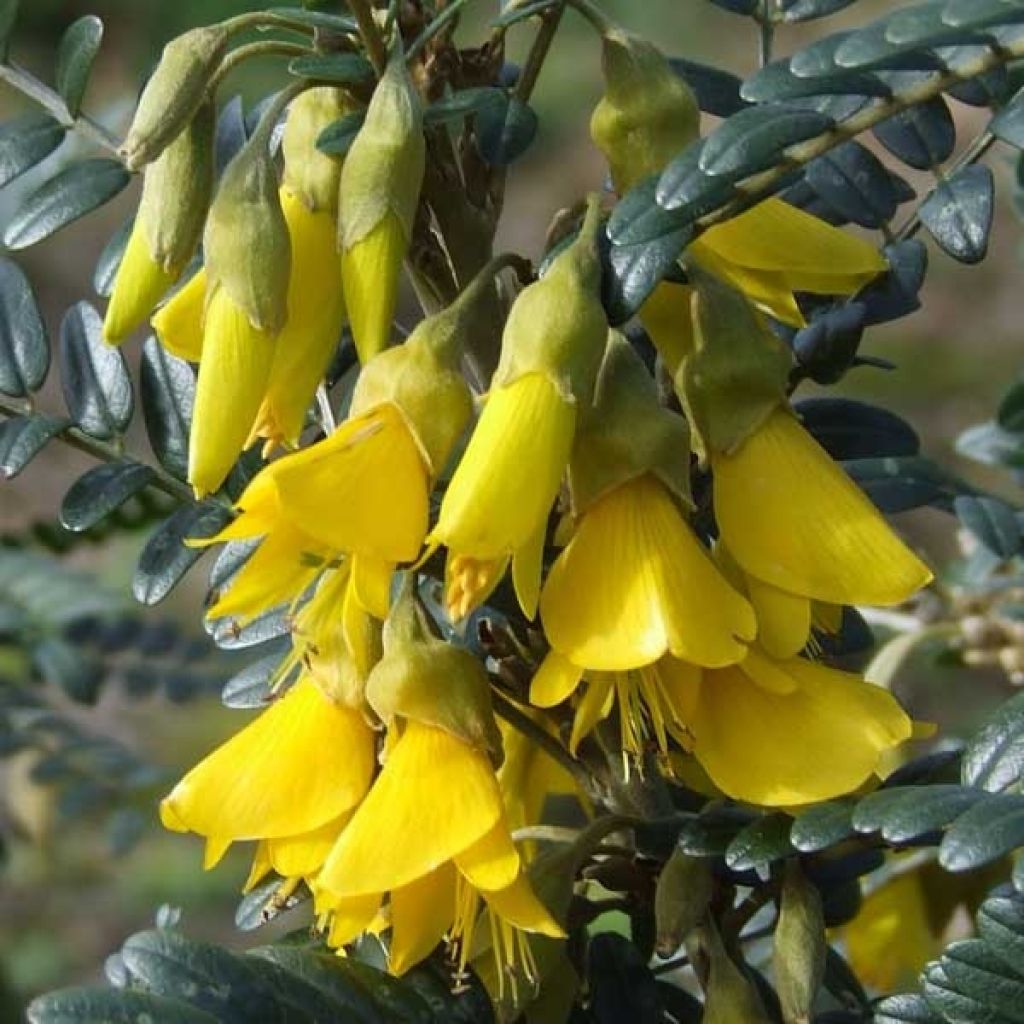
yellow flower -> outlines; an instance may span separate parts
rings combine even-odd
[[[161,803],[161,816],[165,826],[176,831],[191,831],[220,842],[294,837],[320,828],[354,808],[370,787],[374,757],[374,734],[359,711],[332,700],[309,676],[303,676],[287,693],[190,771]]]
[[[199,362],[202,354],[204,317],[207,286],[206,270],[200,269],[153,315],[151,323],[161,344],[173,355],[190,362]]]
[[[556,497],[569,458],[576,421],[576,408],[544,374],[532,373],[491,391],[465,452],[443,498],[438,522],[426,541],[433,546],[444,544],[449,550],[446,568],[446,602],[450,618],[460,620],[486,599],[503,576],[511,558],[516,592],[525,613],[531,618],[536,611],[547,518]]]
[[[828,799],[852,791],[873,775],[884,754],[912,736],[912,722],[890,693],[853,675],[801,658],[775,661],[753,648],[741,664],[715,670],[675,672],[680,710],[690,736],[691,752],[717,786],[734,799],[770,806],[791,806]]]
[[[833,604],[897,605],[932,580],[929,569],[901,542],[867,498],[804,429],[789,410],[780,406],[733,454],[712,453],[715,513],[725,548],[745,574],[749,597],[758,615],[761,641],[777,656],[791,655],[805,645],[811,622],[811,601]]]
[[[130,235],[115,280],[103,326],[104,339],[111,343],[117,343],[129,335],[149,314],[174,283],[181,272],[180,268],[164,269],[152,254],[141,222],[137,218]]]

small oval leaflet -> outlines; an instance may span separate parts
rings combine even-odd
[[[85,15],[70,25],[62,36],[58,46],[55,78],[58,91],[64,100],[69,113],[73,117],[77,117],[87,87],[92,66],[101,44],[104,30],[103,22],[94,15]]]
[[[475,87],[458,91],[428,106],[424,112],[424,121],[425,125],[441,124],[465,118],[477,113],[484,108],[492,104],[505,104],[505,92],[497,87]]]
[[[64,141],[66,130],[54,119],[46,113],[30,113],[12,119],[0,126],[0,189],[48,157]]]
[[[817,158],[807,166],[806,177],[809,184],[828,204],[850,221],[870,229],[878,229],[895,215],[899,202],[891,174],[876,156],[857,142],[850,141]]]
[[[942,97],[935,97],[927,102],[910,108],[875,126],[872,133],[891,153],[908,165],[919,170],[928,170],[942,163],[952,155],[956,142],[956,129],[948,106]]]
[[[2,240],[9,249],[21,249],[36,244],[81,217],[109,201],[126,187],[132,178],[120,162],[103,158],[96,158],[72,164],[57,174],[26,199],[7,226]]]
[[[487,162],[496,166],[507,166],[523,155],[535,139],[538,127],[538,117],[533,109],[517,97],[512,96],[504,103],[497,102],[487,105],[478,112],[476,125],[477,141],[480,153]]]
[[[783,5],[784,11],[783,20],[792,23],[812,20],[825,17],[841,10],[853,4],[857,0],[795,0],[795,2]]]
[[[37,414],[9,418],[0,423],[0,475],[5,479],[11,479],[24,469],[49,441],[62,431],[68,424],[68,420]]]
[[[741,93],[742,80],[737,76],[721,69],[679,57],[670,57],[667,62],[677,74],[691,86],[701,110],[718,117],[728,117],[745,107],[746,103]]]
[[[69,530],[80,532],[88,529],[100,521],[129,499],[141,491],[155,479],[155,473],[150,466],[127,459],[96,466],[74,482],[65,496],[60,511],[60,522]]]
[[[293,75],[303,78],[340,84],[356,84],[373,79],[373,69],[367,60],[360,55],[352,53],[337,53],[296,58],[289,63],[288,70]]]
[[[119,349],[107,345],[102,338],[102,323],[96,310],[87,302],[81,301],[69,310],[62,321],[60,337],[60,355],[62,386],[66,405],[77,425],[88,434],[102,440],[110,439],[125,430],[132,417],[134,406],[133,389],[124,356]]]
[[[982,728],[971,740],[964,753],[962,768],[962,778],[965,785],[976,787],[992,792],[1000,792],[1018,783],[1024,770],[1024,697],[1019,695],[998,708]]]
[[[45,327],[30,282],[17,264],[0,256],[0,392],[13,397],[24,397],[36,391],[44,383],[50,364],[50,349]]]
[[[994,212],[994,179],[991,169],[983,165],[974,165],[962,168],[938,183],[931,195],[922,203],[919,211],[922,222],[944,251],[959,262],[973,264],[982,261],[987,253]]]
[[[142,409],[150,445],[161,464],[168,472],[182,480],[187,479],[189,430],[195,396],[196,381],[194,372],[188,363],[170,354],[152,335],[144,342],[140,367],[140,390]]]
[[[317,148],[322,152],[333,155],[344,155],[352,145],[365,119],[365,112],[358,111],[346,115],[330,124],[321,132],[316,141]]]
[[[954,510],[962,525],[988,550],[1002,559],[1013,558],[1020,550],[1022,539],[1020,525],[1014,509],[998,498],[987,496],[960,495],[954,501]]]

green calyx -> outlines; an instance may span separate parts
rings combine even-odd
[[[212,103],[203,102],[190,121],[158,158],[146,167],[138,216],[151,256],[162,269],[175,276],[181,273],[192,258],[201,239],[214,183],[214,138],[215,114]]]
[[[755,986],[729,955],[714,924],[709,921],[702,929],[703,942],[709,965],[709,976],[705,991],[705,1003],[702,1021],[707,1024],[768,1024],[770,1020]]]
[[[491,705],[489,680],[482,663],[467,650],[444,642],[431,635],[422,619],[414,594],[415,574],[410,572],[385,624],[383,634],[383,655],[370,673],[366,686],[366,700],[381,719],[388,724],[399,718],[419,722],[445,731],[487,754],[495,766],[501,765],[502,743]]]
[[[773,944],[773,971],[784,1018],[787,1024],[807,1024],[810,1019],[815,999],[824,975],[827,940],[821,898],[817,890],[801,871],[797,860],[787,862]]]
[[[263,122],[257,131],[225,169],[207,218],[204,242],[206,268],[212,285],[224,288],[232,302],[244,311],[254,327],[271,335],[279,332],[287,317],[287,297],[291,263],[290,239],[279,196],[277,176],[268,147],[269,124]]]
[[[645,178],[662,171],[669,162],[699,135],[700,111],[692,90],[672,69],[664,56],[653,44],[616,28],[607,28],[603,35],[602,61],[606,91],[591,117],[591,137],[607,158],[616,190],[621,194]]]
[[[659,405],[656,384],[630,343],[620,332],[612,331],[597,380],[593,406],[584,414],[576,436],[569,471],[573,513],[578,516],[608,491],[646,473],[654,473],[684,506],[692,506],[690,487],[690,434],[685,418]]]
[[[346,157],[342,168],[339,207],[339,241],[342,248],[348,250],[369,234],[389,212],[395,214],[407,241],[411,236],[425,168],[425,140],[423,135],[422,106],[399,49],[391,59],[370,100],[364,122]]]
[[[687,269],[695,291],[693,302],[694,350],[683,361],[676,375],[675,386],[695,433],[695,447],[703,465],[714,454],[732,454],[785,399],[793,359],[790,351],[741,292],[692,264]]]
[[[608,324],[600,299],[601,273],[597,238],[602,224],[598,197],[591,196],[582,228],[576,240],[554,259],[545,276],[522,291],[513,303],[503,333],[501,358],[491,386],[506,386],[529,373],[541,373],[551,379],[566,399],[585,406],[590,404],[607,338]]]
[[[284,157],[283,185],[299,198],[312,211],[327,211],[333,213],[337,211],[342,164],[339,159],[324,153],[316,148],[316,140],[326,127],[354,109],[354,104],[345,91],[337,87],[322,86],[306,90],[293,100],[289,108],[282,140],[282,149]]]
[[[713,880],[709,859],[685,855],[677,846],[666,863],[657,881],[655,893],[656,949],[659,956],[670,957],[680,948],[687,937],[705,916],[713,891]]]
[[[165,45],[160,62],[143,91],[131,125],[119,152],[128,168],[133,171],[155,160],[183,129],[206,99],[209,83],[225,53],[230,33],[223,25],[194,28]]]

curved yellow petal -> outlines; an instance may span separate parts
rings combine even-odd
[[[215,837],[209,837],[204,845],[203,870],[209,870],[216,866],[222,859],[231,845],[232,840]]]
[[[349,817],[348,812],[307,833],[266,840],[266,853],[273,870],[283,877],[310,877],[319,870]]]
[[[911,736],[911,721],[891,694],[856,677],[799,658],[776,664],[795,683],[795,690],[786,694],[772,692],[752,680],[742,665],[704,673],[692,725],[695,755],[718,787],[735,799],[771,806],[789,806],[829,799],[854,790],[874,772],[883,754]]]
[[[749,603],[728,584],[688,526],[664,486],[649,474],[614,489],[592,505],[584,515],[575,534],[550,570],[541,598],[541,617],[551,646],[575,664],[602,671],[628,670],[650,664],[669,651],[676,657],[702,665],[717,666],[740,661],[757,627]]]
[[[386,402],[365,414],[343,423],[331,437],[275,464],[274,480],[283,517],[330,549],[370,555],[382,561],[407,562],[417,558],[428,524],[429,479],[422,455],[398,408]]]
[[[141,218],[137,218],[132,228],[126,248],[116,275],[103,326],[103,337],[109,343],[117,343],[123,340],[145,321],[161,298],[173,284],[179,275],[168,271],[155,260],[151,254]]]
[[[207,282],[206,270],[200,269],[151,317],[151,324],[161,344],[173,355],[190,362],[200,362],[204,338],[203,329]]]
[[[274,356],[274,337],[252,326],[245,311],[233,303],[225,289],[218,288],[207,304],[202,357],[197,381],[189,450],[189,480],[199,497],[212,492],[220,487],[244,448],[264,396]]]
[[[452,551],[485,561],[505,557],[525,546],[547,520],[567,464],[575,428],[576,410],[550,379],[539,373],[530,373],[491,392],[468,445],[443,498],[438,521],[428,540],[447,545]]]
[[[390,904],[392,927],[389,966],[392,973],[399,977],[430,955],[451,927],[454,915],[456,884],[456,871],[451,863],[445,863],[436,870],[392,892]]]
[[[524,931],[545,935],[554,938],[564,938],[566,933],[537,897],[526,875],[521,872],[514,882],[506,888],[482,894],[491,912],[515,927]]]
[[[810,637],[811,619],[811,601],[807,598],[781,590],[750,575],[747,579],[747,595],[754,608],[758,626],[757,637],[759,645],[772,657],[783,659],[794,657],[805,647]]]
[[[713,456],[714,506],[722,537],[735,561],[749,574],[784,591],[830,603],[891,605],[903,602],[932,579],[930,570],[903,544],[868,499],[787,410],[780,408],[734,454]]]
[[[506,823],[503,818],[494,828],[455,857],[455,863],[462,875],[478,890],[489,891],[505,888],[513,882],[519,873],[521,862],[519,854],[512,840]]]
[[[284,837],[311,832],[353,807],[367,791],[374,765],[374,735],[359,713],[330,701],[311,680],[305,679],[195,767],[175,787],[165,801],[171,820],[198,834],[234,840]]]
[[[243,893],[247,893],[253,890],[267,875],[272,869],[269,857],[267,841],[260,841],[256,846],[250,870],[242,889]]]
[[[390,606],[392,578],[396,567],[393,562],[375,558],[369,555],[357,554],[351,559],[352,585],[352,593],[361,608],[381,620],[387,618]]]
[[[531,683],[530,700],[533,705],[540,707],[552,707],[567,699],[576,689],[583,677],[583,669],[556,651],[551,651],[540,665]]]
[[[498,784],[486,755],[445,731],[410,720],[389,755],[380,776],[340,837],[318,879],[323,888],[342,897],[393,890],[427,874],[480,839],[500,820],[503,810]]]
[[[369,929],[379,910],[381,898],[379,894],[368,894],[357,897],[336,901],[331,910],[331,921],[327,941],[332,948],[338,948],[351,942]]]
[[[536,616],[540,594],[544,546],[546,534],[546,523],[542,521],[526,543],[512,554],[512,577],[514,589],[519,605],[527,619],[532,621]]]
[[[615,693],[613,677],[607,674],[598,673],[588,682],[576,708],[569,744],[570,753],[575,755],[579,744],[598,724],[609,716],[614,705]]]

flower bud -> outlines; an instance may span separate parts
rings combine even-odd
[[[203,328],[207,286],[207,273],[202,267],[152,316],[151,324],[161,345],[173,355],[190,362],[200,362],[203,345]]]
[[[339,240],[342,253],[342,273],[354,340],[362,363],[387,346],[397,299],[402,264],[410,241],[424,172],[425,152],[420,101],[400,53],[391,60],[370,101],[363,124],[346,157],[341,176],[339,207]]]
[[[580,424],[570,462],[569,480],[574,514],[578,516],[596,500],[621,484],[652,471],[685,505],[691,505],[689,463],[690,438],[686,419],[659,405],[656,384],[630,343],[620,332],[611,331],[608,348],[598,376],[593,405]]]
[[[511,308],[503,333],[501,359],[492,381],[492,388],[507,387],[528,374],[539,373],[555,384],[565,400],[585,406],[590,404],[607,339],[608,323],[600,300],[601,270],[597,248],[597,234],[600,227],[600,211],[596,197],[591,197],[583,226],[577,239],[553,260],[545,276],[522,291]]]
[[[773,963],[775,982],[786,1024],[809,1024],[814,1002],[823,978],[827,945],[820,893],[802,874],[796,859],[787,862],[779,909],[779,917],[774,936]]]
[[[432,637],[423,624],[413,594],[414,574],[410,574],[385,623],[383,637],[383,656],[370,673],[366,688],[366,700],[385,723],[401,718],[441,729],[487,754],[496,766],[501,762],[501,737],[493,716],[487,673],[480,661],[468,651]]]
[[[146,167],[139,210],[116,277],[104,324],[104,337],[109,342],[118,343],[143,322],[160,299],[180,276],[194,255],[202,234],[213,185],[213,147],[214,113],[212,104],[203,102],[189,122],[155,161]]]
[[[133,171],[156,159],[192,118],[205,99],[209,83],[226,50],[229,34],[222,24],[195,28],[174,39],[165,46],[160,62],[144,89],[127,135],[119,151],[127,167]]]
[[[714,925],[708,924],[705,935],[705,945],[709,963],[709,973],[702,1024],[771,1024],[765,1009],[757,989],[727,952]]]
[[[714,454],[734,452],[785,399],[788,378],[792,363],[791,353],[741,292],[697,268],[689,268],[696,293],[693,306],[695,351],[682,362],[675,384],[695,432],[694,443],[703,464]]]
[[[324,86],[308,89],[293,100],[289,108],[282,140],[284,160],[283,187],[300,199],[313,212],[325,211],[333,214],[337,211],[342,162],[338,158],[324,153],[317,149],[316,142],[322,131],[332,123],[353,110],[353,104],[341,88]]]
[[[709,904],[713,889],[713,882],[709,859],[687,856],[677,846],[663,867],[655,890],[656,951],[663,959],[672,956],[680,947],[685,939],[703,918]]]
[[[616,28],[608,28],[603,37],[602,61],[606,91],[591,117],[591,137],[607,158],[616,192],[622,194],[646,177],[658,173],[699,134],[699,109],[692,90],[672,69],[663,55],[653,44]]]

